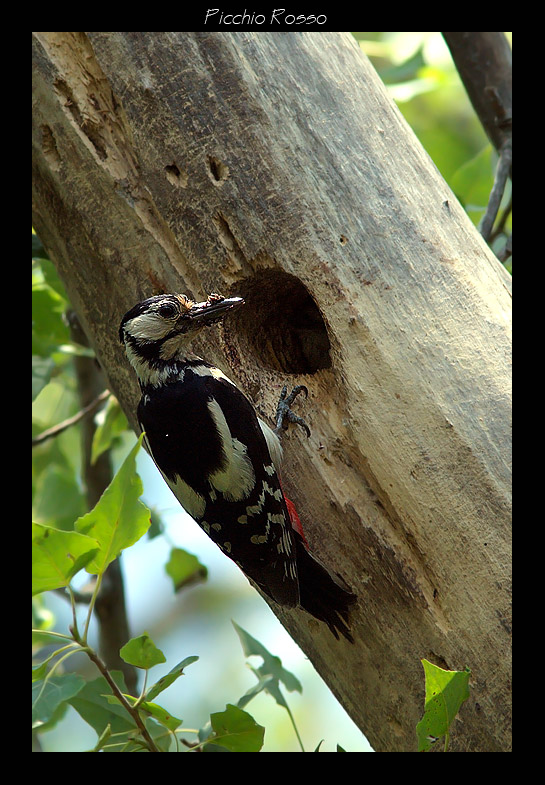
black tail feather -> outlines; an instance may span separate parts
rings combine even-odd
[[[340,632],[349,642],[354,643],[349,624],[349,609],[356,601],[356,595],[348,588],[341,577],[329,571],[305,546],[301,538],[296,535],[297,547],[297,562],[299,578],[300,596],[300,606],[316,618],[326,623],[337,640]]]

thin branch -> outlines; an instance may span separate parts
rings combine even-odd
[[[160,752],[150,735],[146,727],[138,710],[134,708],[131,704],[125,697],[111,676],[105,665],[95,651],[89,647],[85,647],[85,651],[91,660],[97,667],[108,683],[113,693],[117,698],[121,704],[130,715],[139,729],[142,736],[145,740],[150,751],[153,752]]]
[[[492,242],[501,234],[505,234],[505,225],[509,216],[512,211],[512,195],[511,193],[508,203],[502,212],[499,219],[495,225],[490,237],[490,242]]]
[[[484,239],[488,241],[499,209],[511,168],[512,162],[512,143],[509,139],[505,143],[501,151],[495,175],[494,183],[491,191],[486,212],[481,221],[479,226],[479,230]]]
[[[512,234],[507,239],[505,247],[501,253],[498,256],[501,262],[506,262],[512,255]]]
[[[93,592],[89,591],[90,592],[78,591],[72,588],[71,589],[71,594],[72,592],[74,602],[80,604],[89,605]],[[53,590],[55,594],[57,594],[65,599],[69,602],[71,602],[71,598],[69,593],[67,591],[65,587]]]
[[[99,407],[103,403],[107,400],[110,395],[110,390],[105,390],[88,405],[73,416],[44,431],[40,434],[32,439],[32,445],[33,447],[43,443],[49,439],[57,436],[70,427],[77,424],[86,417],[95,412]]]

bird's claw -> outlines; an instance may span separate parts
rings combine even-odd
[[[287,391],[287,385],[285,385],[282,390],[280,395],[280,399],[277,407],[275,420],[276,424],[275,432],[279,434],[283,430],[287,430],[289,423],[294,423],[299,425],[306,431],[307,437],[310,437],[311,433],[309,428],[304,419],[294,413],[290,407],[298,395],[302,392],[308,397],[308,389],[303,385],[299,385],[294,388],[288,396]]]

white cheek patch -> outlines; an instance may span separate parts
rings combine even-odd
[[[246,446],[237,439],[232,436],[224,415],[217,401],[212,399],[207,405],[220,435],[224,454],[221,468],[209,477],[209,481],[215,489],[221,492],[228,501],[238,501],[247,497],[255,485],[255,475],[251,461],[248,456]]]
[[[130,320],[125,326],[125,331],[130,335],[139,340],[151,341],[160,340],[172,329],[172,324],[157,314],[150,312],[139,315]]]

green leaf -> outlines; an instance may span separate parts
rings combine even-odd
[[[273,655],[258,641],[232,621],[241,643],[246,656],[260,656],[263,660],[263,665],[257,669],[252,668],[252,671],[258,680],[257,684],[246,692],[239,700],[237,704],[240,708],[246,706],[259,692],[263,691],[271,695],[278,705],[286,709],[302,750],[304,751],[303,744],[292,713],[280,687],[281,681],[289,691],[302,692],[302,686],[296,677],[290,672],[283,668],[280,658]]]
[[[66,302],[68,299],[65,288],[58,275],[56,268],[52,261],[42,256],[39,263],[41,268],[44,280],[51,289],[55,292]]]
[[[87,510],[84,497],[73,468],[54,461],[52,455],[50,461],[37,478],[33,512],[34,521],[68,531],[73,531],[74,521]]]
[[[252,671],[258,680],[256,684],[249,688],[243,696],[239,700],[237,704],[240,708],[244,708],[249,702],[261,692],[264,691],[272,695],[276,702],[284,708],[288,707],[283,695],[280,690],[278,681],[274,676],[270,675],[261,676],[253,667]]]
[[[295,675],[283,668],[281,659],[273,655],[258,641],[233,621],[231,621],[239,637],[245,656],[260,656],[263,660],[263,665],[256,669],[252,669],[261,683],[261,688],[270,693],[281,706],[287,707],[285,700],[279,690],[279,682],[283,683],[287,690],[291,692],[295,691],[302,692],[301,684]],[[239,702],[243,701],[245,706],[248,700],[244,701],[245,695]],[[255,697],[256,692],[250,691],[254,693],[250,696]]]
[[[99,550],[97,541],[93,538],[80,533],[63,531],[39,524],[33,522],[32,527],[33,536],[32,559],[32,595],[45,591],[68,586],[73,576],[81,569],[87,565]]]
[[[165,529],[160,512],[159,512],[153,507],[150,508],[151,518],[151,522],[147,534],[148,539],[152,539],[163,534]]]
[[[395,84],[409,80],[416,79],[420,70],[426,65],[423,54],[423,46],[421,46],[407,59],[401,63],[384,68],[381,72],[381,79],[386,84]]]
[[[171,671],[159,680],[146,691],[146,700],[153,701],[160,693],[166,689],[181,676],[184,675],[184,668],[200,659],[197,656],[188,656],[174,667]]]
[[[91,751],[94,752],[98,752],[106,745],[110,738],[112,731],[111,726],[108,724],[104,730],[100,735],[95,746]]]
[[[32,719],[33,727],[38,727],[50,721],[57,710],[62,704],[68,701],[81,692],[85,685],[85,680],[77,674],[68,673],[58,676],[53,676],[46,681],[35,681],[32,688],[33,698]]]
[[[63,317],[67,302],[47,284],[44,282],[33,286],[32,297],[32,311],[33,327],[32,354],[47,358],[59,345],[68,343],[70,339],[69,331]]]
[[[100,455],[107,450],[111,448],[116,439],[128,426],[127,420],[116,398],[112,394],[108,400],[105,412],[103,414],[103,420],[96,429],[93,437],[91,457],[91,463],[94,464]]]
[[[45,605],[43,594],[32,597],[32,647],[37,650],[43,646],[46,639],[48,643],[56,636],[51,635],[48,631],[54,627],[55,621],[55,616],[49,608]]]
[[[342,746],[337,743],[336,748],[336,752],[346,752],[346,751]],[[314,751],[315,752],[320,752],[320,748],[324,740],[322,739],[319,743]]]
[[[183,721],[173,715],[161,706],[155,703],[144,701],[139,703],[137,709],[142,719],[149,718],[153,721],[145,723],[156,743],[166,751],[169,745],[168,738],[163,735],[158,725],[162,725],[171,731],[174,731],[181,726]],[[110,705],[116,705],[120,707],[123,705],[117,696],[113,694],[103,695]],[[129,694],[124,694],[124,698],[134,707],[138,699]]]
[[[452,175],[451,186],[465,208],[485,208],[488,202],[494,178],[494,166],[495,154],[492,145],[488,144],[475,156],[464,164]]]
[[[441,669],[423,658],[422,662],[425,673],[425,712],[422,719],[417,725],[418,751],[428,751],[434,743],[442,737],[446,737],[445,750],[448,743],[448,732],[453,720],[463,703],[469,696],[469,680],[471,673],[469,669],[462,671],[450,671]]]
[[[49,357],[45,358],[32,354],[32,400],[34,401],[45,386],[49,383],[52,373],[55,368],[55,362]]]
[[[183,587],[193,583],[200,582],[206,579],[208,572],[206,567],[200,563],[199,559],[194,555],[180,548],[172,548],[170,554],[169,560],[165,566],[166,573],[172,578],[175,591],[179,591]]]
[[[139,668],[148,669],[153,667],[158,664],[166,662],[166,658],[161,650],[157,648],[148,633],[144,632],[143,634],[130,640],[120,649],[119,653],[124,661]]]
[[[211,714],[210,719],[213,733],[209,740],[214,744],[218,745],[232,752],[259,752],[263,745],[265,728],[257,724],[251,715],[239,708],[231,704],[227,704],[225,711]]]
[[[57,637],[54,642],[56,647],[56,649],[47,656],[43,661],[32,666],[32,682],[37,681],[45,678],[46,677],[48,669],[47,665],[59,655],[58,650],[63,639]]]
[[[75,526],[77,531],[94,537],[98,541],[100,548],[99,552],[86,568],[91,574],[102,574],[110,563],[116,559],[122,550],[132,545],[141,538],[150,525],[150,511],[139,499],[143,490],[141,479],[136,471],[136,455],[142,444],[143,433],[92,511],[77,520]]]
[[[131,717],[121,705],[109,705],[107,698],[111,693],[111,689],[104,677],[100,676],[93,681],[85,683],[84,688],[68,701],[86,722],[93,728],[99,737],[104,731],[110,724],[112,733],[134,733],[136,727]],[[121,673],[113,670],[110,674],[122,692],[126,693],[126,686]]]
[[[49,658],[41,663],[32,666],[32,682],[43,680],[46,675],[47,671],[47,665],[50,658]]]
[[[183,721],[173,715],[161,706],[155,703],[147,701],[145,701],[140,704],[139,709],[147,713],[162,725],[169,729],[170,731],[174,731],[181,726]]]
[[[41,241],[34,231],[32,231],[32,259],[36,258],[47,259],[47,253]]]

